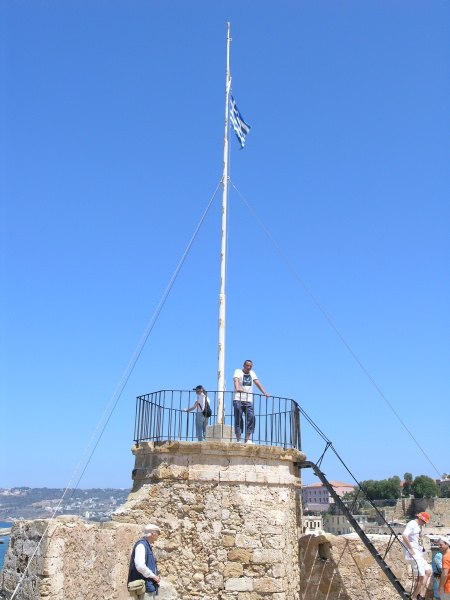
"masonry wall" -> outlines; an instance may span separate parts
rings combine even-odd
[[[387,521],[400,520],[406,520],[410,519],[419,512],[424,511],[429,512],[432,516],[430,527],[450,527],[450,498],[417,499],[411,498],[402,498],[397,500],[395,507],[388,507],[383,509]]]
[[[301,592],[300,599],[308,600],[398,600],[399,595],[357,535],[353,534],[338,536],[328,534],[319,536],[307,535],[300,538],[300,555],[301,571],[300,578]],[[388,565],[407,591],[411,592],[413,585],[411,569],[405,563],[400,544],[395,544],[390,547],[385,560]],[[384,556],[391,539],[386,535],[368,535],[380,555]],[[431,562],[431,552],[428,547],[425,559]],[[433,598],[431,586],[426,598]]]
[[[29,559],[34,556],[27,573],[15,596],[19,600],[32,600],[46,598],[53,600],[124,600],[129,598],[126,588],[126,578],[128,570],[129,552],[135,540],[140,536],[141,526],[129,524],[118,524],[111,522],[100,525],[86,522],[75,516],[62,516],[52,520],[17,521],[12,528],[10,541],[3,568],[3,586],[11,595],[24,572]]]
[[[301,452],[272,447],[208,441],[204,442],[168,442],[157,444],[146,443],[132,449],[135,455],[134,484],[127,501],[114,515],[114,521],[102,524],[88,523],[70,515],[51,520],[15,522],[3,570],[3,585],[10,597],[24,571],[30,556],[35,555],[30,568],[15,598],[19,600],[123,600],[127,599],[126,581],[131,548],[148,522],[156,522],[163,530],[154,547],[162,579],[159,600],[311,600],[394,600],[398,595],[356,534],[341,536],[301,536],[301,507],[298,463],[306,459]],[[410,573],[402,559],[400,545],[394,545],[389,552],[387,562],[406,589],[411,587]],[[389,536],[370,536],[382,556],[390,540]],[[445,502],[433,501],[439,515],[445,508]]]
[[[48,598],[54,600],[125,600],[129,598],[125,586],[130,548],[143,530],[139,524],[112,522],[99,525],[87,523],[76,517],[67,516],[51,521],[17,522],[14,526],[9,549],[4,566],[4,586],[11,595],[19,579],[18,569],[22,573],[43,532],[47,529],[45,539],[31,565],[31,572],[15,597],[21,600]],[[219,553],[224,561],[195,561],[191,547],[177,548],[177,540],[171,540],[165,533],[154,546],[163,576],[160,600],[194,597],[203,599],[231,597],[252,600],[287,597],[285,592],[270,592],[270,586],[248,590],[225,590],[225,582],[230,581],[233,587],[245,587],[249,580],[257,581],[255,575],[267,572],[267,564],[272,563],[270,569],[275,577],[268,576],[267,580],[280,579],[277,575],[283,572],[283,552],[276,548],[265,552],[261,549],[232,546],[223,548]],[[298,595],[294,597],[306,600],[396,600],[398,595],[365,547],[356,535],[336,536],[327,534],[319,536],[307,535],[299,538],[299,556]],[[411,574],[402,558],[402,552],[394,545],[389,551],[387,562],[407,590],[412,588]],[[169,567],[170,561],[181,549],[188,563],[195,563],[189,578]],[[384,555],[390,536],[370,536],[380,554]],[[210,591],[206,590],[204,584],[209,569]],[[259,577],[260,586],[265,586],[264,577]],[[431,559],[429,549],[426,558]]]
[[[159,600],[193,599],[254,600],[270,597],[276,600],[298,600],[300,573],[298,538],[301,532],[300,482],[297,462],[305,459],[301,452],[274,447],[217,442],[167,442],[159,444],[143,444],[133,449],[136,459],[133,474],[134,484],[127,501],[116,513],[112,522],[101,525],[87,523],[69,516],[50,521],[34,521],[14,524],[5,566],[5,588],[11,593],[42,533],[48,528],[17,599],[48,598],[55,600],[107,599],[125,600],[129,555],[134,542],[141,537],[143,526],[149,522],[158,522],[163,532],[154,548],[164,585],[160,591]]]
[[[450,498],[435,498],[433,499],[416,499],[414,502],[414,512],[428,511],[432,517],[430,522],[430,526],[437,527],[437,526],[450,527]]]

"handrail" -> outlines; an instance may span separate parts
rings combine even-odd
[[[185,409],[191,407],[196,401],[196,391],[180,390],[161,390],[136,397],[134,440],[137,444],[143,441],[154,441],[175,440],[196,441],[195,412],[185,412]],[[300,422],[300,408],[295,400],[273,396],[268,398],[260,394],[252,394],[252,400],[255,416],[255,427],[252,438],[253,443],[301,449]],[[235,441],[234,426],[235,419],[233,402],[234,398],[233,392],[207,391],[212,413],[207,425],[218,425],[218,404],[219,394],[224,396],[224,418],[220,426],[224,432],[221,439],[227,441]],[[205,435],[208,440],[208,427]]]

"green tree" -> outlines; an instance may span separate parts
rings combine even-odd
[[[411,494],[411,488],[413,480],[413,477],[411,473],[407,472],[404,475],[404,480],[405,482],[403,486],[403,495],[408,498]]]
[[[382,499],[396,499],[401,497],[401,481],[398,476],[394,476],[386,480],[382,480],[379,482],[380,486],[380,493]]]
[[[361,512],[367,504],[366,496],[362,490],[358,486],[351,492],[345,492],[342,497],[342,501],[346,502],[351,503],[353,513],[354,512]]]
[[[448,483],[441,484],[440,489],[440,497],[447,498],[449,498],[450,496],[450,482]]]
[[[354,490],[350,492],[345,492],[342,497],[343,502],[344,501],[354,501],[357,496],[359,501],[359,499],[365,499],[366,497],[364,493],[360,488],[356,486]]]
[[[433,479],[425,475],[420,475],[415,478],[411,486],[411,491],[415,498],[430,498],[438,496],[439,492],[439,488]]]
[[[365,493],[367,498],[371,500],[379,499],[379,495],[378,482],[375,480],[365,480],[360,483],[361,486]]]
[[[401,497],[401,479],[397,476],[390,477],[392,478],[381,480],[368,480],[361,482],[361,486],[365,492],[369,500],[395,499]]]

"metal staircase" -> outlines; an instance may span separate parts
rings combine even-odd
[[[384,560],[384,559],[377,551],[349,509],[343,502],[318,466],[314,463],[310,461],[296,463],[301,468],[312,468],[316,475],[327,489],[337,505],[348,520],[362,541],[390,582],[394,587],[400,596],[405,600],[410,600],[410,595],[405,589],[398,578],[394,574]],[[395,532],[391,530],[395,537]]]

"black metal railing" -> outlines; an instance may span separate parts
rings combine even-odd
[[[177,390],[162,390],[137,397],[136,406],[134,441],[138,444],[143,441],[160,441],[173,440],[196,441],[196,411],[186,412],[185,409],[191,407],[196,401],[195,391]],[[251,439],[253,443],[291,448],[301,449],[300,422],[300,407],[294,400],[273,396],[267,398],[263,395],[253,393],[252,397],[255,419],[255,426]],[[233,402],[234,392],[208,392],[212,414],[208,421],[208,425],[218,425],[218,412],[219,396],[223,397],[224,412],[222,421],[223,429],[222,439],[226,441],[236,441],[234,430],[235,419]],[[206,429],[206,439],[211,439],[210,430]],[[243,432],[242,439],[246,436]]]

